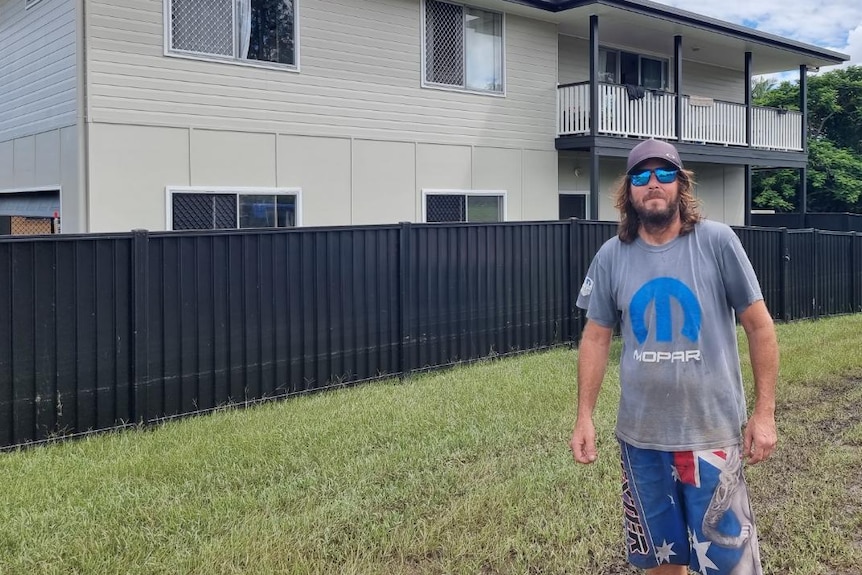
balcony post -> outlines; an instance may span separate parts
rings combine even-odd
[[[682,35],[674,35],[674,88],[676,96],[675,105],[675,122],[676,140],[681,142],[683,138],[682,119]]]
[[[745,74],[745,140],[748,147],[752,146],[753,135],[752,116],[752,88],[751,84],[752,78],[752,52],[748,51],[745,54],[744,64]]]
[[[598,115],[599,101],[598,70],[599,55],[598,20],[598,15],[590,15],[590,53],[589,57],[590,85],[589,99],[590,113],[590,135],[594,138],[597,134],[599,114]]]
[[[744,226],[751,226],[752,193],[752,166],[747,163],[744,166]]]
[[[803,214],[803,225],[807,226],[806,218],[807,210],[807,167],[799,168],[800,190],[800,213]]]
[[[800,65],[799,92],[800,96],[800,100],[799,104],[802,115],[802,122],[801,145],[804,153],[808,152],[807,130],[808,128],[808,108],[807,103],[808,99],[807,80],[807,65]]]
[[[590,135],[592,141],[590,147],[590,184],[589,219],[598,220],[599,188],[600,184],[599,177],[599,160],[597,152],[595,139],[598,133],[599,111],[599,94],[598,73],[599,51],[599,38],[598,15],[590,15],[590,90],[589,94],[590,116]]]

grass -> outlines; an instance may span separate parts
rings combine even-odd
[[[619,496],[618,452],[613,435],[618,372],[610,369],[596,416],[600,445],[600,462],[589,467],[574,465],[567,447],[575,403],[575,351],[558,349],[417,376],[402,382],[386,381],[174,422],[148,430],[125,431],[0,455],[0,573],[154,574],[159,573],[242,574],[563,574],[630,573],[623,556]],[[852,574],[862,565],[862,512],[856,502],[862,494],[862,416],[862,314],[778,326],[783,357],[779,402],[780,447],[772,461],[748,470],[761,536],[766,574]]]

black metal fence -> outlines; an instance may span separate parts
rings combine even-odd
[[[796,229],[814,229],[840,231],[857,231],[862,232],[862,214],[839,212],[831,213],[791,213],[751,214],[751,224],[755,226],[770,227],[784,227]]]
[[[577,340],[585,319],[573,304],[592,254],[616,232],[614,223],[571,220],[560,222],[519,222],[496,224],[428,224],[254,231],[133,233],[2,239],[0,250],[0,448],[206,411],[221,405],[257,401],[521,351],[539,349]],[[776,318],[786,320],[860,311],[862,307],[862,234],[805,230],[737,228],[759,276],[767,303]]]

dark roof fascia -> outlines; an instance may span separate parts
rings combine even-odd
[[[791,151],[781,151],[742,147],[678,142],[673,142],[684,162],[733,165],[744,165],[775,168],[801,168],[808,166],[808,156],[805,152]],[[558,151],[569,150],[586,152],[593,148],[600,157],[611,157],[626,158],[631,148],[643,140],[635,138],[624,138],[613,136],[585,136],[563,136],[556,139],[555,146]]]
[[[506,0],[515,3],[530,6],[554,13],[595,4],[618,8],[649,16],[655,16],[689,25],[799,53],[821,59],[832,60],[836,65],[850,59],[849,55],[825,49],[772,34],[687,11],[650,2],[641,2],[628,0]]]

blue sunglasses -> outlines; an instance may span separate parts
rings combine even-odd
[[[632,185],[640,187],[648,184],[651,174],[655,174],[657,180],[663,184],[668,184],[674,181],[677,177],[679,170],[677,169],[657,168],[653,170],[647,169],[630,174],[630,180]]]

